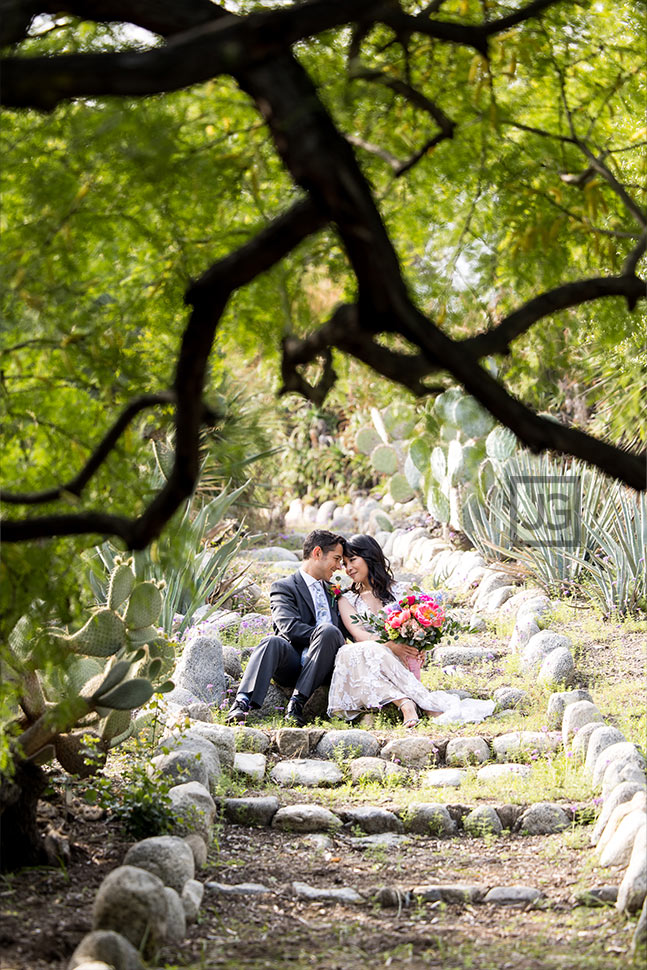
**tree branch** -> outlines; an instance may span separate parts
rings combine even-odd
[[[459,343],[467,350],[479,358],[493,354],[508,354],[512,341],[527,331],[540,320],[556,312],[606,297],[621,296],[626,299],[630,310],[633,310],[638,300],[647,298],[646,283],[634,275],[623,275],[616,277],[606,277],[587,279],[561,285],[534,298],[510,314],[493,329],[488,332],[464,339]]]
[[[282,370],[285,390],[291,386],[285,379],[299,366],[313,360],[333,345],[367,363],[377,372],[407,388],[419,397],[429,394],[431,389],[424,383],[425,376],[444,368],[460,380],[464,387],[533,451],[553,450],[578,457],[639,490],[647,488],[647,453],[635,454],[609,444],[583,432],[541,417],[505,390],[477,361],[477,357],[494,352],[486,341],[488,334],[458,342],[452,341],[409,304],[405,312],[406,319],[392,323],[390,330],[404,335],[421,350],[421,354],[409,355],[391,351],[377,344],[372,333],[363,328],[359,307],[343,307],[317,332],[302,340],[292,339],[284,342]]]
[[[171,391],[161,393],[143,395],[130,402],[101,441],[81,471],[66,484],[38,492],[30,493],[15,493],[0,490],[0,502],[24,505],[41,504],[59,499],[65,495],[80,496],[84,488],[111,453],[120,437],[135,417],[144,410],[159,404],[175,402],[175,395]]]
[[[140,96],[172,91],[208,80],[220,74],[236,74],[268,58],[286,51],[292,44],[314,34],[371,16],[378,20],[381,9],[391,5],[388,0],[311,0],[289,7],[251,14],[246,17],[225,16],[215,7],[217,19],[172,36],[166,45],[145,51],[59,55],[52,57],[9,57],[0,61],[3,80],[0,102],[9,107],[30,107],[51,111],[60,101],[72,98],[107,95]],[[131,13],[127,20],[140,23]]]

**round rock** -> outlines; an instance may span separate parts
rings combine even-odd
[[[605,729],[605,726],[599,722],[589,722],[581,727],[574,735],[571,744],[571,751],[575,759],[580,762],[584,761],[586,757],[588,749],[588,743],[593,732],[601,729]]]
[[[456,830],[456,826],[445,806],[437,803],[418,803],[410,807],[404,820],[405,830],[412,833],[435,836],[444,836],[453,835]]]
[[[639,831],[645,828],[647,821],[647,815],[643,809],[636,809],[623,818],[613,836],[605,847],[600,856],[600,865],[604,868],[614,866],[626,867],[630,860],[635,839]]]
[[[549,699],[547,713],[548,726],[552,729],[561,729],[562,725],[564,712],[567,706],[578,701],[586,700],[592,703],[592,697],[587,691],[580,689],[575,690],[558,692],[552,693]]]
[[[373,806],[363,806],[356,808],[348,809],[341,812],[342,821],[349,826],[359,826],[366,834],[376,834],[386,832],[404,832],[403,822],[393,813],[385,809]]]
[[[591,844],[597,845],[614,810],[619,806],[630,802],[636,793],[645,792],[645,787],[637,782],[622,782],[615,787],[604,800],[602,809],[591,836]]]
[[[534,671],[541,666],[544,659],[555,650],[559,648],[570,650],[572,641],[567,637],[549,630],[543,630],[533,635],[521,652],[521,658],[522,667],[528,671]]]
[[[643,788],[647,788],[647,776],[643,766],[629,762],[616,761],[608,765],[603,775],[602,790],[602,796],[605,800],[615,788],[615,787],[625,782],[634,782]]]
[[[423,787],[459,787],[467,776],[467,772],[463,770],[452,768],[436,768],[430,770],[425,773],[421,780]]]
[[[545,802],[532,805],[522,814],[516,824],[515,829],[523,834],[533,835],[552,834],[562,831],[570,826],[570,821],[565,812],[559,805]]]
[[[143,970],[143,966],[137,949],[121,934],[111,930],[96,930],[85,935],[74,951],[68,965],[68,970],[72,970],[97,960],[117,970]]]
[[[635,745],[630,742],[622,741],[611,745],[602,750],[595,763],[593,770],[593,786],[597,788],[601,785],[608,766],[615,762],[625,765],[633,765],[644,771],[645,767],[645,758]]]
[[[484,805],[476,808],[470,812],[463,819],[463,827],[466,832],[473,836],[500,835],[503,829],[499,816],[493,807]]]
[[[598,727],[592,732],[588,743],[585,764],[585,768],[588,772],[592,773],[598,758],[602,751],[614,744],[625,741],[625,738],[621,731],[614,727],[605,725]]]
[[[164,942],[166,937],[166,924],[167,904],[162,880],[145,870],[125,864],[113,870],[103,881],[96,895],[93,906],[93,930],[113,930],[122,934],[137,948],[143,948],[144,954],[151,957]]]
[[[538,682],[546,686],[559,684],[568,685],[573,679],[575,672],[575,667],[573,657],[569,648],[565,647],[559,647],[550,652],[544,659],[541,664],[537,678]]]
[[[564,746],[568,747],[570,740],[575,734],[584,724],[592,722],[603,722],[603,717],[596,705],[590,701],[582,700],[565,706],[562,724],[562,735]]]
[[[477,775],[478,780],[491,782],[501,780],[512,776],[527,777],[531,774],[531,769],[529,765],[516,763],[501,763],[497,764],[485,765],[478,770]]]
[[[168,791],[173,811],[176,816],[176,828],[183,832],[197,831],[209,840],[211,828],[216,812],[216,805],[207,788],[202,784],[193,781],[175,786]]]
[[[165,885],[174,889],[179,893],[187,880],[193,878],[195,873],[195,866],[192,850],[182,838],[175,836],[159,836],[143,840],[131,846],[126,855],[123,863],[127,866],[135,866],[148,872],[160,878]]]
[[[647,895],[647,829],[643,825],[636,834],[629,862],[618,891],[616,906],[619,911],[632,914],[639,912]]]
[[[227,726],[201,721],[191,721],[187,729],[181,732],[176,731],[170,736],[181,744],[184,738],[201,738],[211,743],[217,751],[221,766],[229,768],[233,767],[236,744],[236,738],[234,730]],[[167,740],[163,739],[163,746]]]
[[[253,751],[263,753],[270,747],[271,740],[266,733],[258,729],[247,727],[238,727],[232,729],[234,733],[236,751]]]
[[[181,899],[187,923],[192,923],[197,919],[204,892],[204,885],[197,880],[193,879],[187,881],[182,889]]]
[[[483,902],[497,905],[516,906],[522,907],[535,902],[542,897],[541,891],[533,887],[523,886],[503,886],[491,888],[485,896]]]
[[[362,757],[374,757],[379,753],[380,747],[378,742],[373,735],[366,731],[358,729],[351,729],[347,730],[335,730],[326,732],[317,745],[315,752],[319,757],[331,759],[335,757],[339,757],[352,759]]]
[[[279,800],[274,796],[263,796],[265,797],[233,798],[226,798],[223,803],[223,813],[226,820],[233,823],[246,826],[259,827],[269,825],[280,806]]]
[[[282,831],[299,832],[325,832],[334,831],[342,826],[342,821],[338,816],[322,806],[310,804],[295,804],[279,809],[272,820],[272,827]]]
[[[235,755],[234,766],[234,770],[238,773],[244,775],[252,781],[261,782],[265,775],[267,760],[264,754],[256,753],[240,752]]]
[[[437,750],[431,739],[424,737],[406,737],[395,739],[385,745],[380,754],[386,760],[395,761],[405,766],[416,767],[424,767],[429,765],[434,761]]]
[[[529,702],[529,696],[527,692],[519,688],[509,687],[501,687],[494,690],[493,697],[496,702],[499,709],[504,710],[523,709],[527,707]]]
[[[451,766],[460,766],[482,764],[490,759],[491,753],[488,743],[481,737],[460,737],[452,739],[447,743],[445,758],[447,764]]]
[[[184,909],[179,895],[177,891],[165,885],[164,890],[167,907],[167,922],[166,939],[168,943],[177,945],[182,942],[186,934],[186,919]]]
[[[355,784],[363,780],[376,781],[380,781],[388,777],[398,776],[403,779],[407,777],[407,770],[400,765],[390,762],[385,761],[381,758],[372,758],[365,757],[352,760],[349,767],[351,778]]]
[[[332,763],[305,759],[296,759],[287,761],[278,762],[270,772],[271,780],[284,787],[294,787],[298,786],[311,787],[335,786],[343,782],[343,774],[337,765]]]

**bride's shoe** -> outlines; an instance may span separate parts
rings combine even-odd
[[[400,708],[404,721],[403,726],[408,729],[416,726],[420,720],[417,714],[417,708],[413,701],[409,700],[404,700],[400,706]]]

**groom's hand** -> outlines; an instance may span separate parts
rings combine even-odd
[[[388,645],[392,651],[401,661],[405,662],[407,658],[417,658],[419,651],[414,647],[402,642],[394,641]]]

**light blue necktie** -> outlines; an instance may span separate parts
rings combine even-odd
[[[311,591],[313,595],[313,600],[315,608],[316,618],[316,624],[318,625],[331,622],[331,614],[326,595],[323,588],[322,583],[319,581],[311,585]]]

